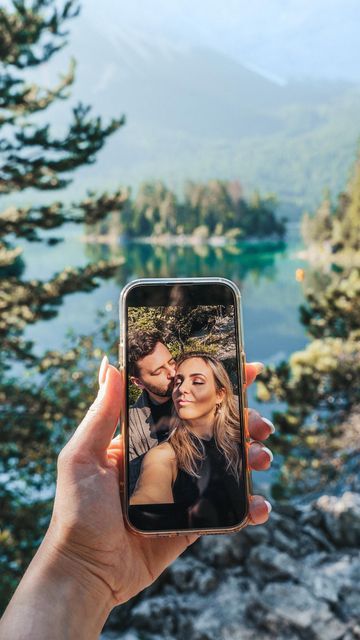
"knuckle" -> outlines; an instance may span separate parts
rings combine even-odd
[[[64,446],[64,447],[60,452],[58,456],[57,463],[58,469],[63,467],[67,465],[69,461],[70,457],[70,450],[68,444]]]
[[[84,419],[86,422],[101,418],[101,420],[107,421],[112,417],[113,413],[112,408],[108,404],[97,398],[90,406]]]
[[[101,405],[101,403],[96,399],[90,406],[88,409],[85,419],[86,419],[89,417],[93,417],[98,415],[100,411]]]

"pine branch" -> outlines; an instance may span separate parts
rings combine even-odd
[[[62,76],[58,85],[52,89],[47,90],[42,88],[35,84],[27,85],[20,79],[13,78],[8,74],[0,76],[0,108],[10,112],[10,115],[0,115],[0,127],[6,124],[15,124],[18,117],[44,110],[57,99],[66,99],[69,95],[66,89],[73,84],[75,76],[75,60],[72,59],[67,73]],[[21,84],[21,89],[16,92],[16,88]],[[11,149],[10,145],[7,150]]]
[[[6,268],[14,264],[15,261],[19,258],[22,253],[22,249],[18,247],[9,247],[9,243],[0,241],[0,269]]]
[[[68,32],[62,30],[64,23],[78,15],[81,10],[77,0],[67,0],[61,9],[57,9],[55,0],[33,0],[29,2],[22,0],[13,0],[13,12],[0,7],[0,58],[4,65],[12,65],[20,69],[38,65],[49,60],[53,54],[61,49],[67,44],[66,39]],[[44,35],[51,36],[43,42]]]
[[[108,125],[103,127],[101,117],[89,118],[90,107],[79,104],[73,111],[74,120],[64,138],[52,138],[50,134],[50,126],[46,125],[40,128],[29,124],[15,132],[16,144],[0,140],[0,151],[8,153],[7,159],[0,169],[0,193],[9,193],[15,191],[20,191],[30,187],[42,190],[51,190],[65,187],[72,182],[71,178],[62,177],[58,174],[67,173],[85,164],[91,164],[95,162],[97,153],[104,145],[107,138],[125,123],[125,118],[112,119]],[[44,151],[51,153],[44,156]]]
[[[40,320],[47,320],[55,317],[63,301],[63,297],[72,293],[85,292],[90,292],[99,286],[98,278],[108,278],[114,275],[118,267],[124,263],[124,259],[120,257],[107,261],[103,260],[78,269],[67,267],[46,283],[38,280],[22,281],[11,277],[3,281],[0,296],[0,336],[3,353],[11,353],[13,346],[13,339],[21,335],[27,325],[32,324]]]
[[[128,191],[119,191],[112,194],[105,192],[98,196],[93,192],[88,192],[88,196],[82,201],[68,205],[61,202],[55,202],[48,206],[44,206],[21,208],[9,207],[2,212],[0,218],[0,238],[10,234],[14,234],[29,241],[46,242],[47,240],[39,236],[38,230],[49,230],[58,228],[67,223],[86,224],[94,224],[105,218],[108,214],[116,211],[120,212],[128,196]],[[9,264],[2,255],[0,242],[0,266]],[[9,248],[9,253],[14,253],[22,250]]]

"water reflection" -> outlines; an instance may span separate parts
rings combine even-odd
[[[194,246],[176,246],[166,247],[158,245],[135,243],[117,246],[100,244],[86,244],[85,255],[91,261],[105,260],[116,257],[124,257],[124,263],[118,270],[115,280],[122,287],[128,280],[138,277],[176,277],[211,276],[215,277],[224,276],[238,282],[251,275],[255,283],[261,277],[265,276],[267,280],[275,280],[277,271],[276,257],[285,252],[286,245],[280,243],[270,250],[269,246],[242,244],[217,247],[206,244],[202,244]]]

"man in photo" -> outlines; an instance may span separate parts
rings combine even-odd
[[[175,360],[164,342],[160,332],[155,331],[137,331],[130,336],[128,349],[129,357],[129,372],[131,382],[143,392],[129,410],[129,449],[130,471],[130,494],[132,493],[138,478],[143,457],[152,448],[167,438],[169,434],[170,420],[173,406],[172,397],[173,384],[175,373]]]

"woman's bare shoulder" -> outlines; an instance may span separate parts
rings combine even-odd
[[[171,445],[167,442],[163,442],[156,446],[151,448],[146,454],[143,461],[148,463],[159,462],[167,463],[166,462],[175,462],[175,454],[173,449]]]

